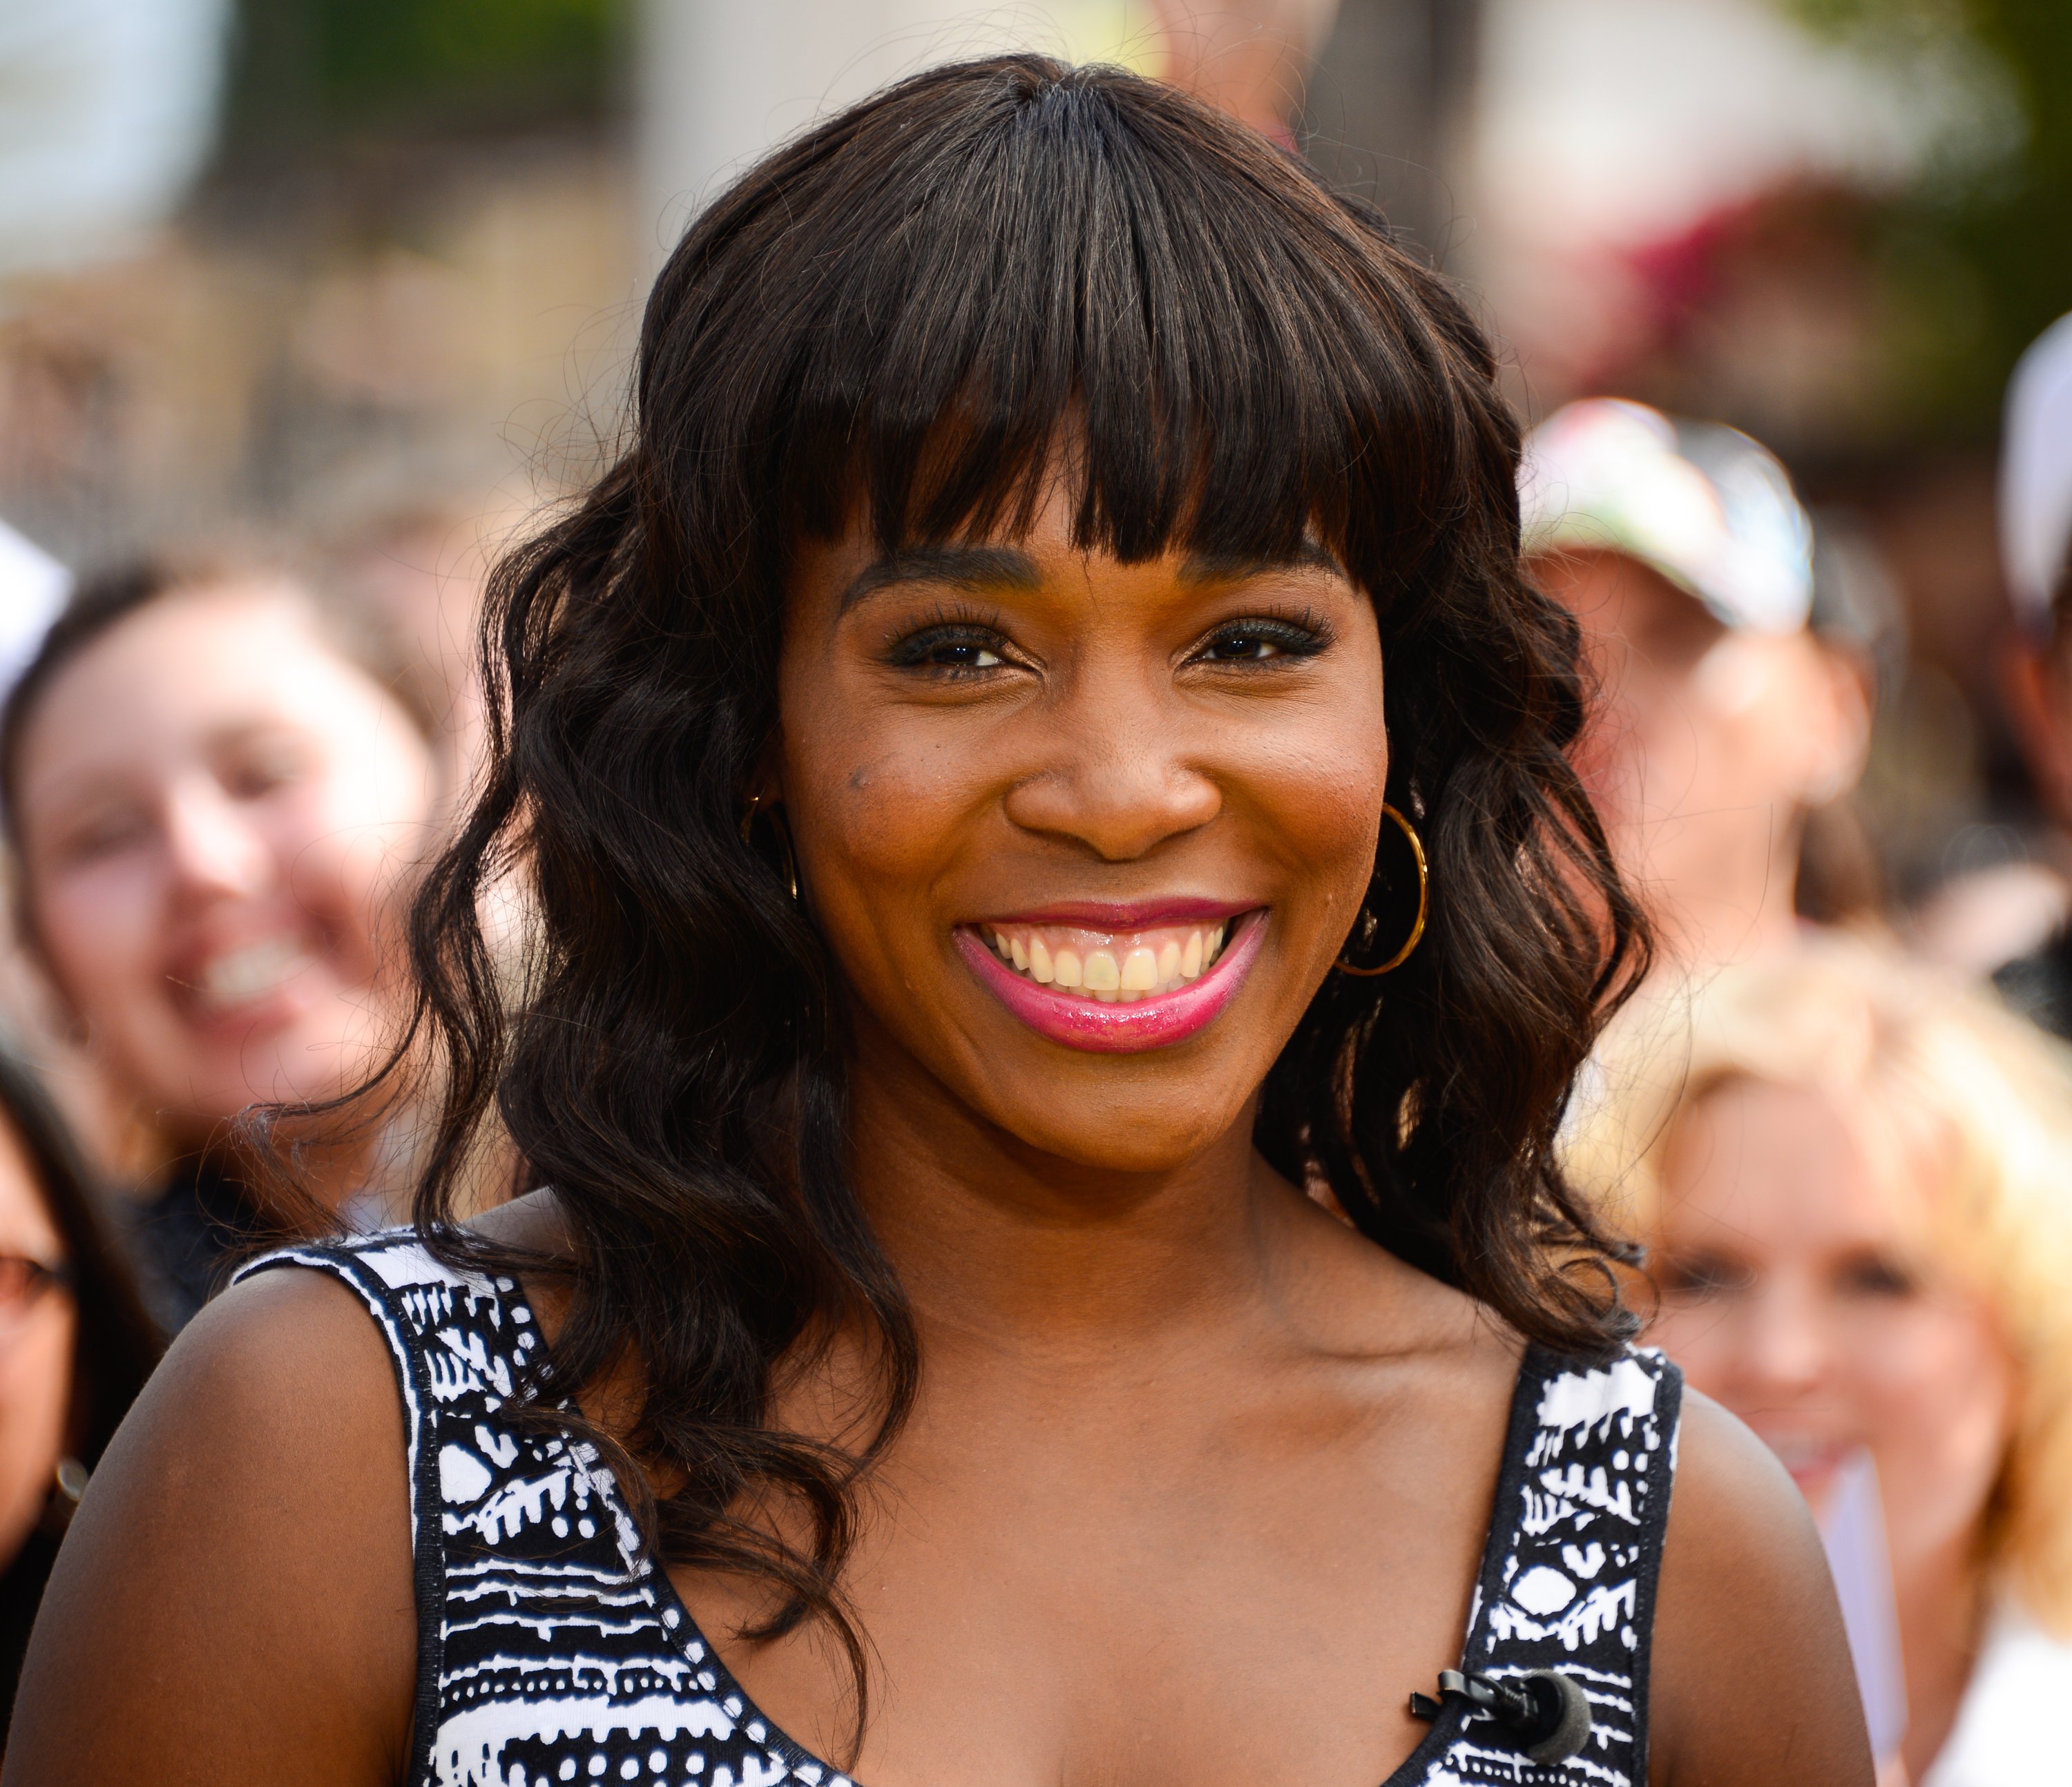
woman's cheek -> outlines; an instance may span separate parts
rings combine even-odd
[[[972,810],[978,780],[972,772],[977,755],[924,747],[808,762],[787,779],[791,786],[817,791],[804,801],[788,803],[787,814],[801,861],[816,868],[823,889],[833,876],[861,884],[908,885],[917,875],[929,879],[959,842],[959,820]]]
[[[1385,742],[1356,736],[1332,750],[1293,751],[1230,766],[1221,778],[1234,801],[1264,810],[1264,837],[1281,839],[1281,852],[1297,887],[1305,884],[1317,890],[1317,910],[1333,955],[1367,898],[1379,858],[1390,876],[1408,867],[1388,846],[1402,842],[1380,811],[1386,793],[1387,752]]]
[[[1903,1555],[1949,1543],[1975,1528],[1999,1477],[2012,1434],[2014,1386],[2013,1366],[1986,1314],[1965,1306],[1924,1300],[1885,1325],[1878,1344],[1864,1350],[1861,1383],[1873,1411],[1873,1440],[1895,1551]]]
[[[125,1029],[165,996],[162,963],[166,946],[156,893],[141,865],[115,862],[74,874],[47,877],[34,891],[33,906],[44,954],[60,994],[80,1020],[97,1030]]]
[[[399,898],[427,848],[429,810],[421,797],[382,809],[335,786],[318,788],[278,809],[268,829],[270,847],[283,869],[295,903],[322,927],[340,955],[339,967],[353,981],[368,980],[377,972],[399,915]]]

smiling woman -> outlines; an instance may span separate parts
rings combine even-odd
[[[1581,720],[1575,625],[1519,575],[1515,433],[1483,340],[1441,281],[1260,138],[1155,82],[1018,57],[930,72],[820,125],[743,176],[680,245],[647,310],[629,449],[592,492],[500,569],[488,631],[492,760],[482,796],[418,902],[414,952],[443,1115],[413,1233],[294,1253],[247,1279],[189,1329],[85,1504],[31,1670],[8,1779],[446,1782],[1001,1783],[1860,1782],[1868,1773],[1840,1628],[1803,1509],[1762,1449],[1624,1341],[1603,1243],[1552,1157],[1568,1082],[1641,955],[1634,911],[1564,754]],[[544,1189],[474,1225],[454,1222],[458,1167],[494,1109]],[[533,899],[536,958],[508,1004],[477,918],[486,888],[517,871]]]
[[[428,852],[436,790],[430,707],[385,640],[278,572],[141,565],[86,581],[12,692],[0,728],[0,796],[14,861],[19,930],[124,1102],[149,1137],[166,1182],[139,1235],[166,1325],[183,1323],[205,1298],[227,1250],[260,1230],[260,1212],[228,1147],[234,1121],[256,1101],[318,1102],[333,1098],[376,1062],[398,1018],[398,893]],[[366,1148],[333,1148],[322,1193],[335,1206],[363,1180]]]

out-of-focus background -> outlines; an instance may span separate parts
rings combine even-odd
[[[643,281],[693,207],[742,159],[814,113],[934,57],[1008,41],[1158,71],[1176,57],[1169,17],[1145,0],[960,7],[948,0],[10,0],[0,10],[0,518],[76,565],[174,537],[403,538],[458,555],[461,521],[512,512],[581,477],[610,434]],[[1369,195],[1474,294],[1510,356],[1516,398],[1535,417],[1580,391],[1618,392],[1746,427],[1781,454],[1815,504],[1850,524],[1893,584],[1904,617],[1906,676],[1885,689],[1866,803],[1900,892],[2029,851],[2031,808],[1995,694],[1994,655],[2008,622],[1994,545],[1993,466],[2003,388],[2018,351],[2072,300],[2072,11],[2045,0],[1348,0],[1309,5],[1316,53],[1282,72],[1300,147],[1334,179]]]

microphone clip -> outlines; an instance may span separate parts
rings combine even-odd
[[[1531,1760],[1545,1766],[1563,1762],[1580,1752],[1589,1740],[1593,1723],[1587,1695],[1572,1677],[1555,1670],[1536,1670],[1505,1678],[1449,1670],[1440,1672],[1438,1699],[1414,1691],[1408,1699],[1411,1716],[1429,1722],[1439,1717],[1449,1701],[1463,1700],[1501,1726]]]

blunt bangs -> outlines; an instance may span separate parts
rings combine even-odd
[[[1154,83],[1114,68],[1070,69],[1032,56],[936,71],[916,77],[763,166],[723,199],[686,242],[650,309],[650,391],[692,369],[735,386],[717,412],[739,433],[699,456],[705,471],[754,441],[767,567],[780,574],[785,536],[832,536],[861,518],[881,547],[1026,533],[1051,478],[1067,479],[1078,544],[1135,562],[1177,548],[1275,560],[1318,539],[1377,599],[1416,583],[1437,542],[1478,487],[1470,422],[1446,397],[1463,372],[1462,341],[1434,327],[1428,294],[1412,292],[1379,217],[1331,197],[1291,158]],[[754,273],[775,257],[814,273],[774,291]]]

